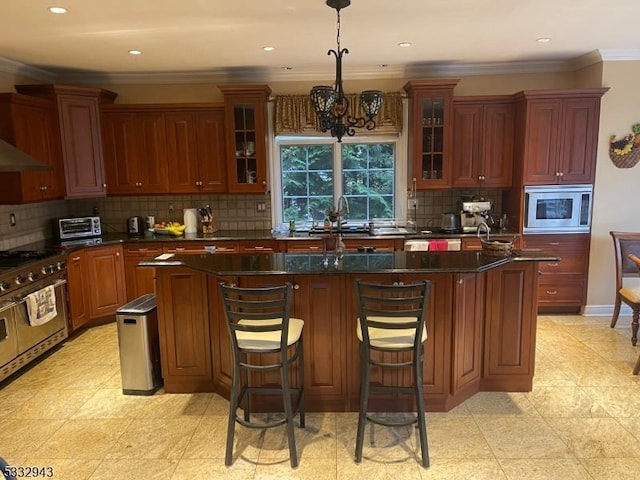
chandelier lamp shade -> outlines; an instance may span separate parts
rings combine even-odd
[[[341,48],[340,41],[340,11],[350,5],[351,0],[326,0],[326,4],[337,11],[337,50],[330,49],[327,54],[336,56],[336,74],[334,86],[315,86],[311,89],[310,96],[322,132],[330,131],[331,135],[340,141],[344,135],[355,136],[355,128],[366,128],[372,131],[376,126],[374,118],[380,110],[383,100],[383,92],[376,90],[368,90],[361,92],[360,97],[361,108],[367,117],[354,117],[350,111],[350,103],[344,94],[342,82],[342,63],[343,55],[349,53],[348,48]]]

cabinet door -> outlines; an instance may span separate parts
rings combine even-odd
[[[563,128],[560,140],[561,153],[559,170],[560,176],[559,182],[568,184],[581,183],[592,183],[594,179],[594,172],[596,159],[597,137],[600,98],[580,98],[578,99],[565,99],[563,106]]]
[[[158,300],[158,313],[162,370],[166,392],[173,393],[188,391],[213,391],[213,383],[212,353],[209,315],[203,313],[208,312],[207,285],[206,274],[187,269],[177,268],[160,268],[157,274]],[[189,384],[186,390],[183,384]]]
[[[482,185],[486,187],[510,187],[512,184],[514,145],[515,104],[486,104],[483,110],[480,176],[482,176]]]
[[[109,194],[125,194],[137,192],[137,182],[136,159],[139,154],[137,148],[135,120],[132,113],[117,113],[109,112],[103,114],[103,130],[106,174],[107,178],[107,189]]]
[[[561,116],[561,100],[551,99],[549,100],[533,100],[529,102],[527,108],[526,135],[524,157],[524,184],[529,185],[557,184],[559,145],[559,136]]]
[[[75,251],[67,259],[67,275],[70,319],[70,326],[71,330],[76,330],[90,320],[89,293],[86,280],[86,260],[84,251]]]
[[[68,198],[105,195],[103,158],[99,108],[99,100],[97,96],[82,96],[67,94],[57,96],[66,184],[66,193]]]
[[[126,293],[122,250],[122,246],[109,246],[109,247],[88,248],[85,253],[86,259],[86,275],[87,284],[91,286],[89,295],[90,301],[90,314],[93,319],[115,314],[117,309],[125,303]]]
[[[453,185],[461,187],[478,187],[481,183],[481,178],[480,163],[482,131],[481,130],[483,109],[481,105],[454,105],[453,112],[453,148],[452,152],[453,172]]]
[[[486,276],[487,286],[485,320],[484,369],[480,388],[487,390],[502,390],[507,384],[512,386],[510,390],[530,391],[534,370],[534,361],[536,318],[535,300],[537,291],[535,262],[515,262],[487,272]]]
[[[124,268],[126,287],[126,301],[128,302],[135,299],[144,294],[155,292],[155,268],[147,267],[139,267],[138,263],[144,259],[148,258],[152,258],[161,254],[163,250],[159,244],[146,244],[144,245],[125,245],[123,249],[124,251]]]
[[[197,183],[199,178],[196,135],[194,114],[190,112],[167,112],[165,116],[167,148],[167,158],[169,169],[169,188],[172,193],[194,193],[198,191]]]
[[[135,159],[137,167],[138,180],[139,184],[138,189],[139,193],[147,194],[156,193],[167,193],[169,190],[165,125],[164,114],[155,112],[136,114],[135,118],[137,131],[137,140],[139,144],[137,151],[138,155]]]
[[[224,110],[222,108],[214,110],[195,113],[196,121],[196,130],[197,152],[199,172],[198,183],[199,191],[204,193],[215,192],[225,192],[227,188],[225,161],[227,157],[225,141],[225,127]]]
[[[218,86],[224,95],[225,111],[227,169],[227,189],[229,193],[262,193],[266,191],[266,128],[267,124],[266,111],[266,104],[271,90],[267,85],[231,86]]]

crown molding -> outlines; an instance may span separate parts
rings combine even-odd
[[[146,84],[194,84],[211,83],[215,84],[257,82],[330,81],[335,80],[335,71],[331,69],[297,68],[290,70],[246,67],[205,71],[181,72],[113,73],[49,71],[0,57],[0,71],[21,76],[48,83],[61,83],[89,85]],[[451,77],[485,75],[516,74],[575,71],[603,61],[640,60],[640,50],[623,50],[601,49],[567,60],[504,62],[467,63],[463,64],[445,63],[430,63],[383,67],[377,66],[350,66],[343,74],[343,79],[348,80],[412,78],[427,77]]]
[[[6,73],[21,76],[48,83],[56,83],[57,75],[49,71],[17,62],[7,58],[0,57],[0,71]]]

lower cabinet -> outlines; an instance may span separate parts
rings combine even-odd
[[[121,245],[114,246],[94,247],[76,251],[69,255],[67,273],[69,288],[69,298],[71,329],[75,330],[91,320],[114,315],[118,309],[126,302],[124,267],[122,249]]]
[[[523,235],[525,249],[538,249],[558,256],[560,261],[539,261],[538,292],[537,301],[539,313],[578,313],[586,303],[588,267],[590,246],[590,234],[560,234],[556,235]]]
[[[156,243],[140,244],[125,244],[123,248],[124,258],[124,266],[126,289],[126,301],[128,302],[137,298],[142,295],[155,292],[155,268],[147,267],[139,267],[138,264],[142,260],[155,257],[163,253],[161,245]]]

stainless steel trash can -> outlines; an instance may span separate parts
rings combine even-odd
[[[157,316],[157,304],[155,294],[146,294],[128,303],[117,310],[117,325],[122,385],[123,393],[133,395],[153,395],[162,384]]]

